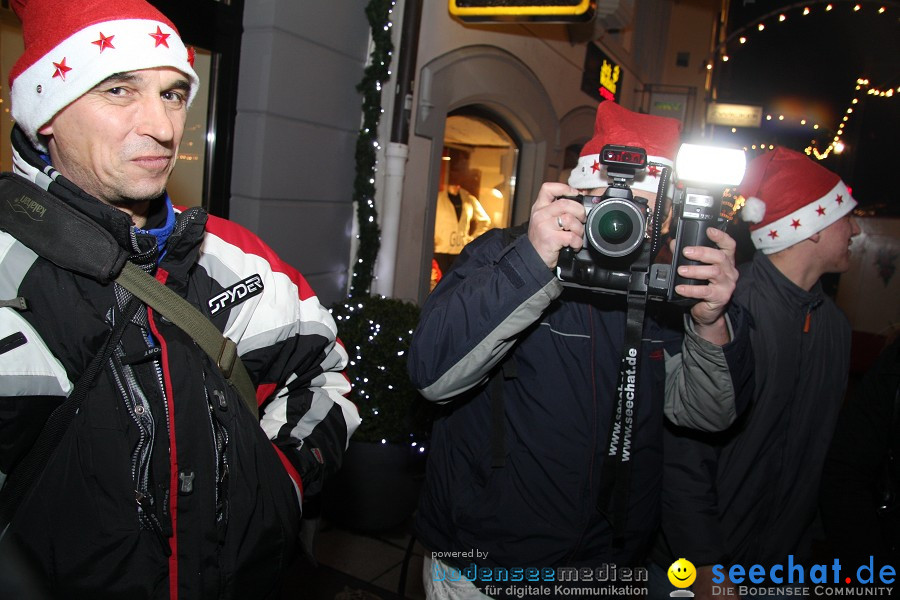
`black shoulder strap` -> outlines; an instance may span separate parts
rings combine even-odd
[[[11,173],[1,173],[0,178],[0,228],[10,233],[32,250],[61,268],[83,274],[103,283],[114,280],[187,332],[215,362],[231,385],[238,391],[251,413],[256,417],[258,413],[255,389],[238,355],[234,342],[224,336],[203,314],[158,281],[127,261],[128,254],[105,229],[51,194],[28,180]]]
[[[116,281],[149,306],[168,318],[177,326],[190,335],[198,345],[212,358],[227,380],[237,391],[244,401],[251,414],[258,419],[258,408],[256,398],[256,390],[237,352],[237,346],[232,340],[222,335],[215,325],[193,306],[170,289],[132,263],[126,262]]]
[[[128,254],[105,229],[30,181],[10,173],[1,173],[0,178],[0,229],[9,232],[33,251],[61,268],[83,274],[103,283],[116,280],[138,298],[169,318],[192,337],[212,357],[227,379],[238,391],[253,415],[257,414],[255,390],[237,353],[234,342],[223,336],[205,316],[162,284],[127,261]],[[101,350],[79,380],[70,396],[49,418],[33,448],[15,469],[0,491],[0,533],[11,518],[22,497],[42,471],[48,459],[77,412],[97,373],[116,345],[129,318],[124,318],[116,325]],[[131,315],[137,312],[142,303],[131,301],[128,308]]]
[[[505,380],[517,378],[515,360],[509,354],[495,370],[489,382],[489,386],[491,402],[491,454],[492,458],[491,463],[492,468],[503,468],[506,463],[506,445],[505,404],[503,390]],[[502,229],[502,238],[504,247],[508,246],[521,236],[527,234],[529,222]]]
[[[12,234],[21,242],[44,258],[62,268],[88,276],[102,283],[109,283],[119,274],[129,255],[116,241],[111,234],[90,219],[27,179],[10,173],[1,173],[0,178],[0,228]]]

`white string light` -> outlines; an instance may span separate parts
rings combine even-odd
[[[782,7],[765,15],[730,34],[723,42],[719,43],[713,53],[723,62],[728,62],[732,56],[726,49],[735,40],[742,46],[751,42],[750,37],[754,30],[758,33],[765,32],[767,24],[784,23],[788,21],[790,12],[800,10],[803,17],[813,13],[813,7],[824,2],[811,1],[797,3],[786,7]],[[859,102],[859,98],[854,97],[841,119],[836,134],[825,150],[821,151],[812,143],[805,150],[806,154],[814,156],[821,161],[833,152],[839,154],[845,146],[841,139],[844,133],[844,128],[853,113],[853,106]],[[892,98],[895,94],[900,94],[900,88],[880,89],[869,87],[869,79],[859,77],[854,90],[861,91],[866,87],[866,94],[877,97]],[[886,13],[887,7],[876,0],[864,0],[869,3],[878,5],[876,13],[881,16]],[[853,13],[861,13],[864,4],[852,1],[851,9]],[[778,115],[779,124],[794,125],[795,121],[791,119],[786,119],[784,115]],[[836,3],[830,2],[824,6],[824,12],[831,12],[834,8]],[[709,58],[706,63],[707,70],[712,70],[715,61]],[[807,126],[810,121],[806,118],[800,118],[799,122],[801,126]],[[767,144],[755,145],[751,149],[766,150]],[[815,122],[811,128],[817,131],[821,126]],[[773,121],[773,116],[769,114],[764,118],[768,121]],[[733,128],[732,133],[737,133]]]
[[[843,135],[845,126],[849,121],[851,116],[854,112],[853,106],[858,104],[859,99],[855,97],[851,101],[842,118],[838,128],[837,133],[824,151],[820,151],[815,145],[811,144],[804,149],[806,154],[814,157],[818,160],[822,160],[828,157],[831,153],[840,154],[846,146],[841,139]],[[894,96],[895,88],[884,90],[869,87],[870,80],[864,78],[858,78],[854,90],[860,92],[866,89],[866,94],[883,98],[891,98]],[[895,91],[900,94],[900,86]],[[818,125],[814,127],[817,129]]]

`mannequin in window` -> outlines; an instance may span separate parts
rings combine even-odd
[[[477,190],[479,186],[471,184],[480,179],[478,170],[450,170],[447,185],[439,194],[436,209],[434,243],[434,257],[438,264],[441,274],[445,274],[464,246],[492,227],[491,220],[476,196],[467,190]]]

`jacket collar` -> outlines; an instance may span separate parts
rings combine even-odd
[[[753,257],[753,265],[756,272],[757,284],[765,286],[780,297],[787,305],[798,306],[807,309],[813,308],[824,300],[825,295],[821,281],[817,281],[813,287],[808,291],[798,286],[782,273],[763,252],[757,251]]]
[[[148,216],[148,227],[145,231],[134,226],[129,215],[120,210],[102,202],[84,191],[57,171],[49,162],[49,157],[41,154],[30,143],[27,137],[19,127],[15,126],[12,133],[13,169],[15,173],[30,180],[39,186],[63,200],[110,232],[121,246],[132,253],[132,261],[138,264],[150,264],[166,251],[166,244],[174,232],[184,230],[176,226],[176,216],[166,193],[151,203],[151,212]],[[202,219],[205,224],[205,212]]]

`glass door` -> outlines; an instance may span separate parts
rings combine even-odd
[[[464,246],[491,228],[509,226],[515,187],[518,145],[505,128],[487,116],[459,111],[447,117],[441,163],[439,192],[436,201],[434,232],[434,253],[432,259],[431,290],[449,269]]]

